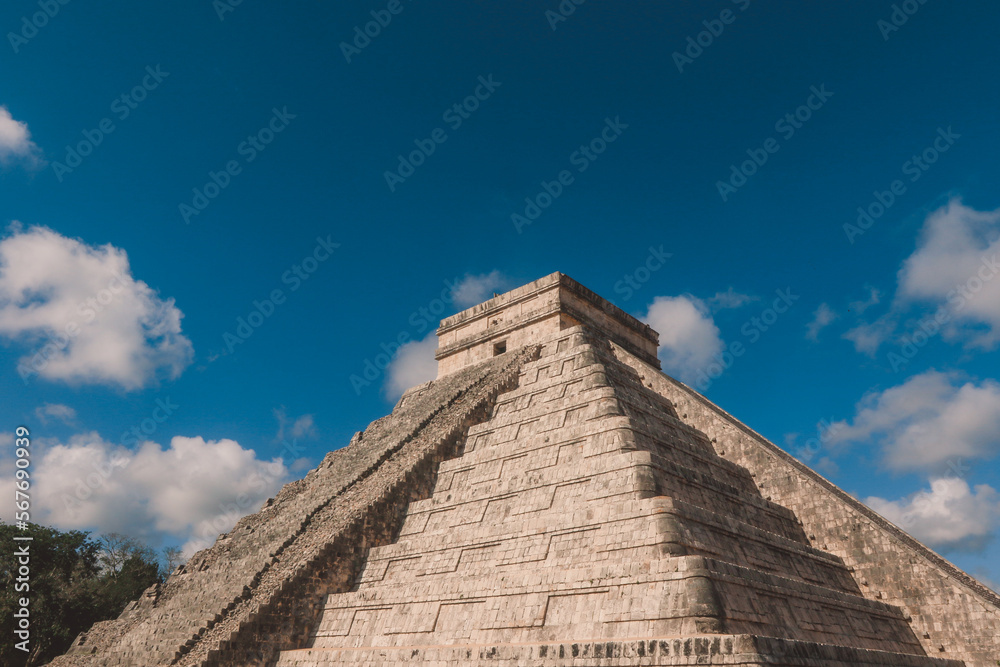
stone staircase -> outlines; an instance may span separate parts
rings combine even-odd
[[[517,388],[498,397],[491,419],[468,429],[461,457],[442,462],[432,496],[410,504],[396,542],[370,549],[355,590],[329,595],[307,648],[282,651],[277,667],[318,667],[326,665],[453,664],[815,664],[950,665],[961,664],[927,657],[901,609],[864,597],[841,558],[812,547],[794,513],[762,496],[749,471],[719,456],[706,436],[685,424],[669,402],[643,386],[637,373],[616,359],[609,345],[577,326],[545,341],[541,357],[523,368]],[[763,647],[784,654],[781,663],[762,655]]]

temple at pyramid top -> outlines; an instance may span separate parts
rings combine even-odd
[[[533,282],[500,295],[442,320],[438,332],[438,348],[436,354],[439,378],[507,351],[539,341],[557,332],[576,326],[583,325],[621,346],[647,363],[660,368],[657,356],[658,336],[656,331],[563,273],[555,272]]]

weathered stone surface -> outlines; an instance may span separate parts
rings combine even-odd
[[[251,516],[119,618],[82,636],[58,665],[272,665],[298,667],[345,665],[816,665],[995,665],[1000,658],[1000,602],[994,594],[691,390],[662,374],[648,353],[656,334],[565,276],[554,274],[442,322],[439,379],[406,393],[391,415],[374,423],[300,482],[288,485],[270,506]]]
[[[1000,659],[1000,597],[952,564],[691,389],[651,367],[622,348],[615,346],[616,355],[639,373],[652,390],[672,402],[688,424],[706,434],[722,457],[748,469],[766,496],[795,512],[812,544],[843,559],[865,597],[900,607],[928,654],[964,660],[966,664],[994,667]]]
[[[313,667],[317,665],[350,665],[354,667],[387,667],[391,665],[412,664],[441,666],[486,667],[540,666],[545,667],[587,667],[713,665],[735,665],[781,667],[842,667],[846,665],[869,667],[918,667],[962,664],[921,657],[748,635],[714,635],[696,637],[615,641],[583,641],[566,643],[506,644],[483,646],[423,646],[399,649],[389,648],[372,651],[348,649],[303,649],[284,653],[281,664],[290,667]]]
[[[465,429],[489,416],[492,401],[516,379],[519,366],[536,352],[526,348],[407,393],[390,416],[376,421],[354,438],[348,447],[331,453],[302,480],[286,485],[274,500],[256,514],[245,517],[210,549],[200,552],[169,578],[158,596],[145,597],[128,607],[119,619],[99,624],[79,637],[66,655],[56,659],[52,665],[151,665],[238,664],[263,660],[279,647],[306,637],[319,603],[327,592],[350,587],[367,547],[390,540],[409,501],[427,494],[432,486],[437,464],[460,445]]]
[[[498,344],[507,350],[528,344],[533,344],[569,327],[584,324],[595,333],[624,347],[648,363],[660,368],[657,353],[658,334],[647,325],[637,320],[566,275],[556,272],[475,306],[443,320],[438,330],[438,378],[454,371],[493,357]]]

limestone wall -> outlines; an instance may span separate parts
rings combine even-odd
[[[599,335],[619,343],[650,364],[659,365],[656,353],[658,338],[655,331],[566,275],[556,272],[442,320],[437,332],[438,340],[438,378],[492,357],[496,343],[503,343],[509,349],[542,341],[562,330],[583,324]]]
[[[684,422],[710,436],[719,455],[749,470],[763,496],[795,512],[813,546],[841,557],[853,572],[854,577],[866,597],[902,607],[928,656],[963,660],[971,667],[996,667],[1000,662],[1000,597],[863,504],[694,391],[660,372],[619,347],[614,345],[616,356],[636,370],[647,386],[671,402]]]
[[[481,601],[490,614],[444,616],[437,644],[453,644],[459,627],[488,654],[432,658],[467,664],[496,660],[495,650],[511,651],[508,664],[530,664],[578,645],[556,642],[556,634],[608,639],[606,651],[645,650],[631,639],[713,633],[730,637],[746,654],[716,653],[698,664],[929,664],[919,653],[982,667],[1000,661],[1000,597],[702,397],[588,326],[566,329],[539,344],[507,352],[408,391],[393,410],[272,500],[135,602],[115,621],[97,624],[52,664],[58,667],[261,666],[272,664],[281,651],[283,666],[355,663],[361,654],[347,654],[375,641],[380,649],[428,638],[421,623],[433,616],[436,629],[445,593],[456,611]],[[361,607],[372,607],[386,632],[371,632],[344,619]],[[654,664],[684,664],[660,641]],[[419,606],[412,592],[420,590],[430,605]],[[831,651],[821,659],[808,652]]]
[[[286,643],[295,643],[309,632],[321,602],[330,591],[350,586],[369,547],[391,541],[408,503],[430,491],[438,465],[473,424],[488,419],[496,396],[516,382],[521,365],[538,351],[528,347],[410,391],[389,416],[374,422],[345,448],[332,452],[303,479],[289,484],[259,512],[243,518],[211,548],[198,553],[168,579],[161,590],[152,589],[114,621],[99,624],[78,638],[68,653],[51,663],[59,667],[81,667],[177,665],[263,665]]]
[[[462,455],[440,464],[433,494],[408,506],[402,529],[394,543],[369,549],[362,575],[350,591],[329,595],[313,636],[299,648],[282,651],[276,667],[369,667],[405,664],[440,665],[545,664],[550,652],[555,664],[726,664],[842,667],[857,664],[959,667],[961,662],[929,659],[899,608],[866,598],[840,558],[812,547],[793,512],[763,497],[750,472],[718,454],[710,439],[684,421],[670,402],[644,385],[635,370],[617,360],[605,339],[584,327],[571,327],[542,342],[540,358],[524,366],[516,388],[498,397],[491,419],[468,429]],[[686,653],[694,646],[678,638],[711,635],[705,646],[721,647],[735,635],[744,636],[741,652]],[[634,645],[650,654],[616,654],[637,637],[669,641]]]

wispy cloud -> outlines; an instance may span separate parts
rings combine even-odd
[[[807,326],[806,338],[813,341],[818,341],[818,335],[820,331],[838,318],[838,314],[826,303],[821,303],[814,313],[812,321]]]
[[[0,165],[6,166],[15,162],[19,162],[30,168],[35,168],[44,166],[41,149],[31,140],[31,135],[26,123],[14,119],[6,106],[0,105]]]
[[[880,303],[880,291],[873,287],[868,286],[869,294],[868,299],[854,301],[849,304],[848,309],[858,315],[862,314],[869,308]]]
[[[452,292],[452,298],[455,305],[460,309],[467,308],[487,300],[492,297],[494,292],[504,292],[510,287],[510,282],[498,269],[485,274],[466,274],[461,281],[457,284]]]
[[[842,338],[850,341],[854,344],[856,351],[874,357],[881,345],[892,338],[898,324],[898,318],[895,314],[890,312],[883,315],[872,322],[862,322],[842,334]]]
[[[76,419],[77,413],[72,407],[62,404],[45,403],[35,409],[35,415],[42,424],[47,424],[50,419],[56,419],[68,425],[73,425]]]
[[[293,419],[289,419],[285,406],[280,406],[272,411],[278,423],[278,430],[275,438],[275,442],[280,442],[285,441],[288,436],[294,439],[305,438],[317,438],[318,432],[314,422],[314,414],[305,414]]]
[[[895,337],[900,324],[914,312],[931,308],[942,316],[941,332],[946,340],[963,342],[967,348],[994,349],[1000,341],[1000,217],[1000,211],[978,211],[965,205],[957,198],[931,213],[925,220],[914,252],[904,260],[898,272],[896,290],[888,311],[872,322],[862,322],[844,334],[844,338],[852,341],[859,352],[874,356],[881,346]],[[860,314],[882,300],[878,290],[871,288],[868,300],[852,302],[851,308]]]
[[[712,310],[739,308],[749,303],[759,300],[759,297],[736,292],[731,285],[726,292],[718,292],[706,301]]]

